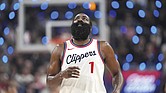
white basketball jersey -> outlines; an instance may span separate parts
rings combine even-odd
[[[71,66],[78,66],[80,69],[80,74],[79,78],[75,78],[63,79],[61,86],[60,93],[106,93],[106,89],[105,88],[103,79],[104,69],[104,65],[103,60],[99,51],[99,46],[100,48],[98,41],[94,39],[92,39],[85,45],[79,46],[74,44],[72,40],[72,39],[65,42],[66,48],[64,51],[64,54],[63,61],[61,69],[62,71],[66,69]]]

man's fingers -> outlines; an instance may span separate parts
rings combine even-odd
[[[79,75],[80,71],[78,70],[72,70],[72,73],[78,73]]]
[[[67,69],[67,73],[80,73],[78,69],[73,69],[69,68],[71,69]]]
[[[78,76],[76,77],[80,76],[80,72],[77,70],[75,69],[70,72],[72,78],[72,76]]]
[[[71,72],[70,78],[79,78],[80,74],[80,73],[79,69],[80,71],[79,67],[73,66],[75,67],[70,67],[68,68],[72,70],[71,71],[70,74]]]
[[[79,78],[79,76],[73,76],[75,75],[71,76],[71,78]]]
[[[80,70],[79,72],[80,68],[76,66],[71,66],[73,67],[68,67],[64,72],[63,76],[65,77],[63,78],[79,78],[80,74]]]
[[[70,76],[70,78],[79,78],[79,74],[77,73],[72,73]]]
[[[80,68],[76,66],[71,66],[73,67],[69,67],[69,69],[76,69],[80,70]]]
[[[72,75],[80,76],[80,74],[78,73],[73,73],[72,71]]]

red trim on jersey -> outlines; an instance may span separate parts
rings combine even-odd
[[[73,42],[73,39],[70,40],[70,43],[74,46],[78,48],[83,48],[88,46],[92,43],[93,39],[91,38],[90,37],[90,41],[87,43],[83,45],[78,45]]]
[[[67,44],[68,43],[64,42],[64,49],[62,57],[62,62],[61,67],[63,64],[64,59],[66,52],[67,48]]]
[[[103,63],[105,63],[104,60],[104,59],[101,53],[100,48],[100,41],[97,41],[97,47],[98,53]]]

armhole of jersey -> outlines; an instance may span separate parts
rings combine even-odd
[[[105,62],[100,49],[100,41],[97,41],[97,47],[99,55],[103,63],[105,63]]]
[[[63,64],[63,62],[66,51],[67,45],[65,41],[64,43],[64,47],[62,57],[61,67]]]

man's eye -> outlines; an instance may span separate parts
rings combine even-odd
[[[86,18],[84,18],[82,19],[88,21],[88,19]]]
[[[79,19],[77,18],[73,19],[75,20]]]

